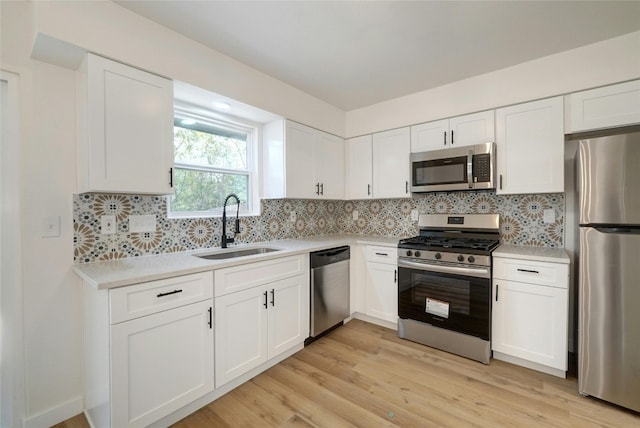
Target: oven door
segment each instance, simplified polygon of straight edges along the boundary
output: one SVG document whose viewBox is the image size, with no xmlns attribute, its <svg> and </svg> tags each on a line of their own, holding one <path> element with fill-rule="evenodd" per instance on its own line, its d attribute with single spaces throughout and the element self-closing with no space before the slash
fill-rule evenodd
<svg viewBox="0 0 640 428">
<path fill-rule="evenodd" d="M 400 318 L 415 320 L 443 328 L 478 337 L 485 340 L 490 340 L 491 300 L 491 270 L 487 267 L 462 267 L 431 264 L 399 260 L 398 313 Z"/>
</svg>

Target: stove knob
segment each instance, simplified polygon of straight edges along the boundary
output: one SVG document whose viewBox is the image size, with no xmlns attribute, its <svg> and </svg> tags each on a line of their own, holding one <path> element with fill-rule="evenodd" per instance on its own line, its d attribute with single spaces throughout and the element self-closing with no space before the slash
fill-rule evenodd
<svg viewBox="0 0 640 428">
<path fill-rule="evenodd" d="M 461 262 L 464 261 L 464 256 L 462 255 L 458 255 L 457 260 Z"/>
<path fill-rule="evenodd" d="M 420 257 L 421 254 L 420 251 L 415 251 L 415 257 Z"/>
<path fill-rule="evenodd" d="M 469 260 L 467 261 L 471 263 L 475 262 L 475 260 L 474 256 L 469 256 L 467 260 Z"/>
<path fill-rule="evenodd" d="M 407 250 L 406 252 L 406 256 L 411 257 L 413 254 L 411 250 Z"/>
<path fill-rule="evenodd" d="M 435 256 L 436 259 L 439 260 L 443 257 L 442 256 L 440 253 L 436 253 Z"/>
</svg>

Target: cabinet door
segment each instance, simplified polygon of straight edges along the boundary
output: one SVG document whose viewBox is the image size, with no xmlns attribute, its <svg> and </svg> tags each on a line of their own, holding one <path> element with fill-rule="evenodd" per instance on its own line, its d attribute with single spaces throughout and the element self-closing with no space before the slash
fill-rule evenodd
<svg viewBox="0 0 640 428">
<path fill-rule="evenodd" d="M 496 110 L 498 181 L 497 194 L 551 193 L 564 191 L 564 145 L 563 122 L 563 97 L 557 97 Z"/>
<path fill-rule="evenodd" d="M 397 198 L 410 197 L 409 184 L 410 167 L 409 163 L 410 141 L 410 128 L 406 127 L 373 134 L 372 140 L 373 150 L 373 198 Z"/>
<path fill-rule="evenodd" d="M 344 145 L 344 140 L 336 136 L 322 132 L 317 131 L 315 143 L 315 165 L 314 167 L 316 179 L 320 186 L 320 193 L 319 197 L 323 199 L 344 199 L 345 191 Z"/>
<path fill-rule="evenodd" d="M 455 147 L 486 143 L 495 141 L 494 109 L 487 111 L 456 117 L 449 119 L 450 135 L 451 146 Z"/>
<path fill-rule="evenodd" d="M 535 285 L 524 283 L 502 280 L 494 280 L 493 289 L 494 298 L 492 312 L 492 350 L 561 370 L 567 371 L 567 329 L 568 293 L 567 289 Z"/>
<path fill-rule="evenodd" d="M 87 111 L 81 120 L 88 121 L 81 126 L 86 128 L 79 142 L 79 176 L 80 192 L 93 191 L 163 194 L 171 193 L 170 178 L 170 169 L 173 165 L 173 86 L 170 80 L 93 55 L 88 54 L 83 68 L 86 72 L 85 99 L 81 101 Z"/>
<path fill-rule="evenodd" d="M 268 315 L 268 350 L 267 354 L 269 359 L 274 357 L 298 344 L 302 344 L 309 335 L 309 275 L 299 275 L 273 284 L 268 287 L 269 308 Z"/>
<path fill-rule="evenodd" d="M 370 316 L 391 322 L 397 322 L 397 305 L 398 299 L 397 276 L 397 268 L 395 265 L 379 263 L 367 262 L 366 314 Z"/>
<path fill-rule="evenodd" d="M 287 121 L 285 134 L 286 144 L 286 197 L 295 198 L 315 198 L 319 196 L 316 194 L 315 159 L 315 155 L 314 151 L 316 131 L 311 128 L 305 126 L 291 121 Z"/>
<path fill-rule="evenodd" d="M 449 120 L 447 119 L 440 120 L 411 126 L 411 153 L 424 152 L 424 151 L 439 150 L 450 146 L 449 127 Z"/>
<path fill-rule="evenodd" d="M 567 133 L 606 128 L 640 123 L 640 80 L 574 93 L 568 96 L 568 108 L 569 112 L 567 128 Z"/>
<path fill-rule="evenodd" d="M 216 347 L 215 360 L 216 388 L 221 386 L 240 375 L 258 366 L 267 360 L 267 317 L 268 293 L 266 287 L 258 287 L 215 298 L 215 343 Z"/>
<path fill-rule="evenodd" d="M 210 321 L 211 300 L 203 301 L 117 324 L 111 326 L 111 350 L 112 354 L 111 373 L 112 427 L 138 426 L 146 426 L 182 407 L 192 401 L 213 390 L 213 332 Z"/>
<path fill-rule="evenodd" d="M 347 183 L 347 196 L 349 200 L 358 199 L 368 199 L 372 198 L 372 135 L 366 135 L 347 140 L 346 144 L 347 154 L 347 170 L 348 174 Z"/>
</svg>

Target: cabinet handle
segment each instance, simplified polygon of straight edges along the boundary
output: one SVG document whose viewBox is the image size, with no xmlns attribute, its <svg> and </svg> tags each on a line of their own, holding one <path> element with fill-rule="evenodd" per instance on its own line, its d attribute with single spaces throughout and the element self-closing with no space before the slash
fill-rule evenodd
<svg viewBox="0 0 640 428">
<path fill-rule="evenodd" d="M 208 324 L 209 328 L 212 329 L 212 308 L 211 306 L 208 310 L 209 317 Z"/>
<path fill-rule="evenodd" d="M 268 292 L 266 291 L 264 291 L 264 307 L 267 308 L 268 308 Z"/>
<path fill-rule="evenodd" d="M 161 293 L 157 294 L 157 296 L 158 298 L 166 296 L 175 294 L 180 293 L 184 290 L 181 289 L 177 289 L 170 292 Z"/>
<path fill-rule="evenodd" d="M 405 181 L 405 193 L 407 194 L 409 193 L 408 182 L 409 181 Z"/>
<path fill-rule="evenodd" d="M 539 274 L 539 271 L 534 270 L 522 269 L 518 268 L 517 271 L 522 272 L 532 273 Z"/>
<path fill-rule="evenodd" d="M 397 270 L 398 269 L 394 270 L 394 283 L 397 283 Z"/>
<path fill-rule="evenodd" d="M 275 304 L 275 291 L 273 288 L 271 291 L 271 302 L 272 308 Z"/>
<path fill-rule="evenodd" d="M 321 183 L 320 186 L 320 195 L 323 195 L 324 194 L 323 187 L 323 183 Z"/>
<path fill-rule="evenodd" d="M 496 292 L 495 299 L 496 303 L 498 301 L 499 285 L 500 284 L 496 284 Z"/>
<path fill-rule="evenodd" d="M 447 133 L 448 132 L 444 131 L 444 143 L 445 147 L 447 143 Z"/>
<path fill-rule="evenodd" d="M 454 132 L 455 131 L 451 130 L 451 145 L 455 144 L 454 143 Z"/>
<path fill-rule="evenodd" d="M 384 257 L 388 256 L 388 253 L 384 253 L 376 252 L 375 255 L 382 256 L 386 256 Z"/>
<path fill-rule="evenodd" d="M 371 195 L 371 184 L 368 184 L 367 186 L 368 190 L 367 191 L 367 195 Z"/>
<path fill-rule="evenodd" d="M 319 186 L 321 185 L 318 183 L 317 182 L 315 186 L 316 188 L 316 195 L 319 195 L 320 193 Z"/>
<path fill-rule="evenodd" d="M 170 168 L 169 171 L 169 175 L 170 181 L 169 179 L 170 188 L 173 188 L 173 168 Z"/>
<path fill-rule="evenodd" d="M 499 187 L 502 191 L 503 185 L 502 186 L 503 178 L 502 174 L 500 174 L 499 179 Z"/>
</svg>

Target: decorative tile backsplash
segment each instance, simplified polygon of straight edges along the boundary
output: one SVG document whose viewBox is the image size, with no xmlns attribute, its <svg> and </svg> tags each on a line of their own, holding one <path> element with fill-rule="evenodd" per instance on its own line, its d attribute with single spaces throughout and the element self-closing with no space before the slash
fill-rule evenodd
<svg viewBox="0 0 640 428">
<path fill-rule="evenodd" d="M 510 244 L 553 247 L 563 247 L 564 225 L 564 194 L 496 195 L 494 191 L 465 192 L 433 193 L 417 195 L 410 199 L 397 199 L 338 201 L 278 199 L 261 201 L 261 216 L 241 217 L 241 232 L 236 238 L 236 243 L 247 243 L 341 233 L 401 237 L 407 237 L 418 234 L 417 222 L 411 220 L 411 211 L 415 209 L 422 213 L 500 213 L 500 226 L 501 242 Z M 74 194 L 74 262 L 80 263 L 216 247 L 220 247 L 221 218 L 167 219 L 166 197 L 106 194 Z M 157 231 L 150 233 L 130 233 L 128 215 L 156 215 Z M 115 215 L 117 223 L 117 234 L 100 234 L 100 217 L 104 215 Z M 547 208 L 555 211 L 555 222 L 550 224 L 543 223 L 543 212 Z M 296 222 L 290 221 L 292 211 L 296 213 Z M 354 211 L 359 213 L 354 221 Z"/>
</svg>

